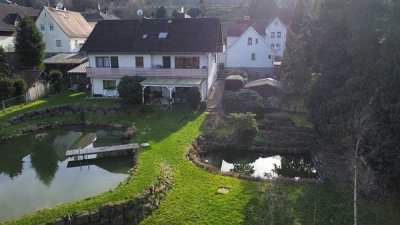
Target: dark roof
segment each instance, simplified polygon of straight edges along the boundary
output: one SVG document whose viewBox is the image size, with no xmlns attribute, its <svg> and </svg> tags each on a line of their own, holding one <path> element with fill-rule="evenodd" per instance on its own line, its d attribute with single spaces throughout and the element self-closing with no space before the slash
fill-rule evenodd
<svg viewBox="0 0 400 225">
<path fill-rule="evenodd" d="M 15 4 L 1 3 L 0 4 L 0 31 L 13 33 L 15 29 L 15 25 L 17 20 L 26 16 L 32 17 L 35 21 L 39 13 L 39 10 L 38 10 L 28 7 L 19 6 Z"/>
<path fill-rule="evenodd" d="M 227 36 L 240 36 L 251 26 L 261 35 L 265 35 L 265 30 L 267 27 L 272 21 L 273 20 L 263 19 L 254 19 L 250 21 L 248 21 L 238 20 L 227 26 Z"/>
<path fill-rule="evenodd" d="M 89 14 L 84 17 L 87 22 L 98 22 L 102 20 L 119 20 L 119 18 L 113 15 L 105 13 L 103 13 L 99 11 L 96 12 L 91 14 Z"/>
<path fill-rule="evenodd" d="M 215 18 L 190 18 L 186 19 L 177 19 L 173 20 L 167 19 L 120 20 L 107 20 L 99 21 L 80 51 L 98 53 L 150 53 L 173 52 L 180 53 L 203 52 L 219 52 L 222 48 L 222 43 L 221 24 L 219 19 Z M 159 38 L 160 31 L 168 33 L 166 38 Z"/>
</svg>

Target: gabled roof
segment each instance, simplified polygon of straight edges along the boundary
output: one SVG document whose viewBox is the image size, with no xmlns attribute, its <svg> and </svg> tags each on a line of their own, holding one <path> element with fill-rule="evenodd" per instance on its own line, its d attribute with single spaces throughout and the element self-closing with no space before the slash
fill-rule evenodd
<svg viewBox="0 0 400 225">
<path fill-rule="evenodd" d="M 162 53 L 166 52 L 185 53 L 192 53 L 219 52 L 222 48 L 222 43 L 221 24 L 219 19 L 215 18 L 189 18 L 187 19 L 153 19 L 131 20 L 107 20 L 99 21 L 91 34 L 81 49 L 81 51 L 92 53 Z"/>
<path fill-rule="evenodd" d="M 101 11 L 97 11 L 97 12 L 90 14 L 89 14 L 84 17 L 87 22 L 98 22 L 102 20 L 117 20 L 121 19 L 115 16 L 110 14 L 99 12 Z"/>
<path fill-rule="evenodd" d="M 0 31 L 5 32 L 11 32 L 13 33 L 15 29 L 15 25 L 17 20 L 26 16 L 32 17 L 35 21 L 39 13 L 39 10 L 38 10 L 28 7 L 19 6 L 15 4 L 12 4 L 0 3 Z"/>
<path fill-rule="evenodd" d="M 57 9 L 49 7 L 43 7 L 43 10 L 47 12 L 55 21 L 60 28 L 64 31 L 66 35 L 72 38 L 87 38 L 90 34 L 92 30 L 92 28 L 83 17 L 79 12 L 68 11 L 60 9 Z"/>
<path fill-rule="evenodd" d="M 271 23 L 277 19 L 286 27 L 284 23 L 278 18 L 280 17 L 273 17 L 275 18 L 267 19 L 254 19 L 250 21 L 238 20 L 231 24 L 227 26 L 227 36 L 241 36 L 250 26 L 254 28 L 261 36 L 265 35 L 266 28 L 271 25 Z"/>
</svg>

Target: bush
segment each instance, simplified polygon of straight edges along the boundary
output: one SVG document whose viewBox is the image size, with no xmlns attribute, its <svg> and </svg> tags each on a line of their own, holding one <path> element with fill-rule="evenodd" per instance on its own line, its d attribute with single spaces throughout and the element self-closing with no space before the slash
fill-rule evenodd
<svg viewBox="0 0 400 225">
<path fill-rule="evenodd" d="M 27 86 L 25 80 L 21 79 L 16 79 L 15 81 L 14 79 L 14 83 L 13 85 L 15 89 L 15 95 L 18 96 L 25 94 L 26 90 L 27 90 Z"/>
<path fill-rule="evenodd" d="M 14 96 L 15 94 L 15 89 L 13 80 L 12 80 L 8 78 L 3 78 L 1 79 L 0 80 L 0 97 L 2 100 L 10 98 Z"/>
<path fill-rule="evenodd" d="M 139 110 L 140 112 L 144 114 L 147 113 L 153 113 L 154 111 L 153 107 L 152 107 L 149 105 L 142 105 Z"/>
<path fill-rule="evenodd" d="M 124 78 L 123 76 L 117 88 L 119 93 L 119 95 L 122 99 L 123 102 L 130 104 L 141 104 L 142 102 L 142 88 L 140 84 L 140 83 L 144 80 L 138 77 L 131 77 L 125 76 Z"/>
<path fill-rule="evenodd" d="M 232 113 L 228 115 L 228 123 L 233 127 L 234 131 L 235 140 L 237 140 L 238 144 L 242 145 L 246 145 L 251 144 L 257 135 L 259 131 L 257 125 L 256 118 L 255 120 L 256 115 L 252 113 Z"/>
<path fill-rule="evenodd" d="M 192 109 L 197 109 L 201 100 L 201 95 L 198 88 L 197 87 L 193 87 L 189 89 L 187 93 L 187 102 Z"/>
<path fill-rule="evenodd" d="M 242 76 L 238 75 L 229 75 L 225 80 L 225 90 L 237 91 L 243 88 L 244 86 L 244 80 Z"/>
<path fill-rule="evenodd" d="M 243 79 L 247 80 L 249 75 L 248 74 L 246 71 L 242 70 L 231 70 L 233 71 L 229 71 L 229 75 L 241 75 L 239 76 L 243 77 Z"/>
<path fill-rule="evenodd" d="M 264 112 L 265 108 L 264 100 L 257 92 L 250 90 L 242 89 L 238 91 L 225 91 L 223 96 L 222 103 L 224 109 L 226 113 L 245 112 L 252 112 L 258 116 L 262 116 Z"/>
<path fill-rule="evenodd" d="M 49 74 L 49 79 L 50 83 L 52 86 L 55 92 L 61 92 L 62 88 L 63 79 L 63 75 L 61 71 L 57 70 L 51 70 Z"/>
</svg>

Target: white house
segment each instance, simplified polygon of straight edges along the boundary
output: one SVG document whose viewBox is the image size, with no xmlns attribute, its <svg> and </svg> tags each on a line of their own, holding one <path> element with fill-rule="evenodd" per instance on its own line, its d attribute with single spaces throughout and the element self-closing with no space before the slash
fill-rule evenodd
<svg viewBox="0 0 400 225">
<path fill-rule="evenodd" d="M 273 72 L 274 62 L 283 56 L 285 50 L 287 31 L 285 24 L 278 18 L 268 21 L 261 20 L 255 21 L 251 21 L 249 17 L 245 17 L 244 20 L 238 21 L 231 25 L 227 29 L 227 48 L 225 53 L 226 57 L 225 62 L 225 67 L 230 70 L 237 69 L 245 69 L 250 73 L 261 76 L 271 76 Z"/>
<path fill-rule="evenodd" d="M 90 34 L 92 30 L 92 28 L 82 16 L 79 12 L 67 11 L 66 9 L 62 9 L 47 7 L 43 7 L 36 21 L 36 25 L 39 30 L 42 34 L 46 47 L 45 52 L 53 54 L 62 52 L 65 53 L 69 53 L 78 52 L 85 41 Z"/>
<path fill-rule="evenodd" d="M 209 18 L 188 18 L 184 19 L 153 19 L 131 20 L 107 20 L 99 21 L 81 50 L 89 56 L 89 66 L 86 70 L 87 76 L 91 79 L 92 93 L 95 96 L 113 97 L 118 95 L 117 87 L 122 77 L 127 76 L 136 76 L 144 79 L 141 83 L 146 96 L 174 98 L 181 98 L 190 87 L 198 87 L 203 101 L 207 98 L 217 77 L 217 53 L 221 51 L 222 45 L 222 38 L 221 25 L 219 19 Z"/>
<path fill-rule="evenodd" d="M 14 52 L 15 48 L 14 41 L 15 43 L 15 28 L 21 18 L 28 16 L 35 20 L 39 13 L 39 11 L 29 7 L 25 7 L 16 5 L 17 4 L 0 3 L 0 46 L 7 52 Z"/>
</svg>

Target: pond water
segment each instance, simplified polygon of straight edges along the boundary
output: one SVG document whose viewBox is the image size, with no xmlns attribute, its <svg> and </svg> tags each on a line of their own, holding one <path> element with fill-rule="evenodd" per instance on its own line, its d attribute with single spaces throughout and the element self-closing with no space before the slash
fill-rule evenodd
<svg viewBox="0 0 400 225">
<path fill-rule="evenodd" d="M 102 193 L 115 187 L 129 176 L 128 170 L 133 166 L 133 157 L 129 156 L 96 160 L 91 165 L 68 167 L 69 160 L 64 157 L 66 150 L 78 148 L 107 146 L 121 143 L 121 132 L 114 130 L 99 130 L 79 128 L 66 128 L 53 130 L 8 141 L 0 144 L 0 222 L 33 212 L 38 209 L 53 206 L 59 203 L 82 199 Z"/>
<path fill-rule="evenodd" d="M 255 177 L 272 178 L 282 177 L 295 178 L 316 178 L 317 174 L 316 170 L 309 155 L 269 155 L 257 153 L 228 151 L 221 151 L 219 152 L 213 152 L 206 155 L 205 158 L 206 162 L 218 168 L 223 172 L 230 172 L 232 171 L 241 173 Z"/>
</svg>

